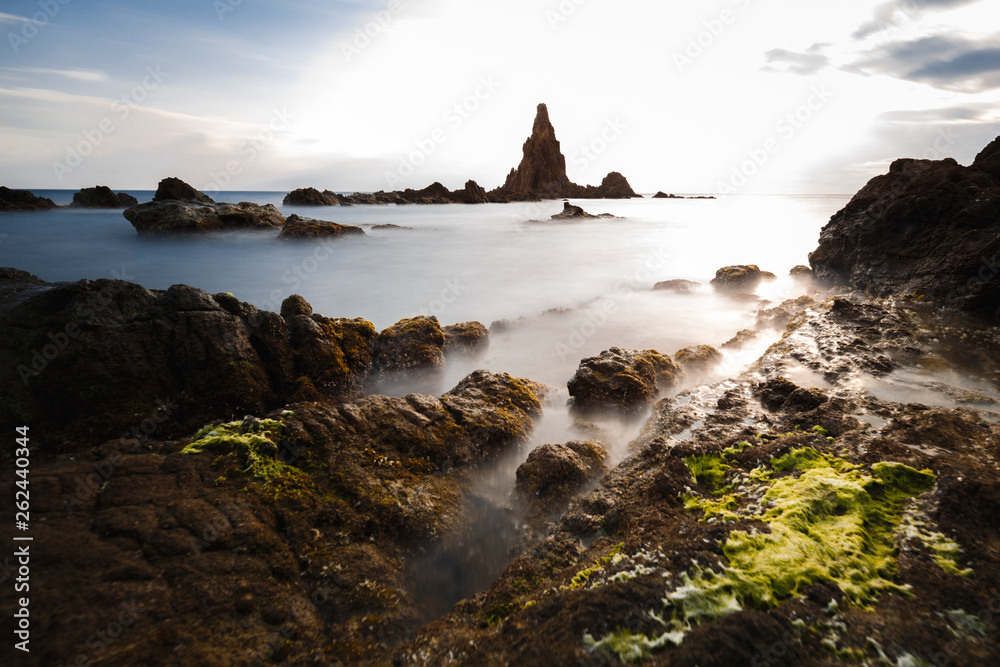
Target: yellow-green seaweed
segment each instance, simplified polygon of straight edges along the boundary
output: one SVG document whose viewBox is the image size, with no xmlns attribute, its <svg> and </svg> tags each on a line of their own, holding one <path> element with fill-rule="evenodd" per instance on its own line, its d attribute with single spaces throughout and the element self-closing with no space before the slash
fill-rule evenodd
<svg viewBox="0 0 1000 667">
<path fill-rule="evenodd" d="M 208 451 L 236 454 L 246 463 L 246 471 L 257 479 L 272 480 L 279 476 L 297 470 L 277 459 L 278 451 L 277 441 L 282 435 L 285 425 L 279 421 L 268 419 L 251 419 L 205 426 L 194 435 L 195 440 L 182 450 L 182 454 L 198 454 Z"/>
</svg>

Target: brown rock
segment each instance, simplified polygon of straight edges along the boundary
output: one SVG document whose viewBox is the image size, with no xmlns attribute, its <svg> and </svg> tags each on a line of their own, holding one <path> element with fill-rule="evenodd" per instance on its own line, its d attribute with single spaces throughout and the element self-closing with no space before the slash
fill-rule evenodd
<svg viewBox="0 0 1000 667">
<path fill-rule="evenodd" d="M 435 374 L 443 370 L 445 362 L 444 353 L 445 335 L 436 317 L 432 316 L 418 316 L 401 320 L 379 333 L 374 343 L 373 368 L 375 379 L 380 380 L 424 374 L 428 373 Z"/>
<path fill-rule="evenodd" d="M 489 330 L 480 322 L 472 321 L 463 323 L 446 326 L 443 330 L 445 337 L 444 351 L 449 354 L 454 353 L 468 355 L 475 355 L 481 353 L 489 344 Z"/>
<path fill-rule="evenodd" d="M 328 221 L 314 219 L 292 214 L 286 220 L 278 238 L 317 238 L 336 237 L 354 235 L 366 235 L 360 227 L 340 224 Z"/>
<path fill-rule="evenodd" d="M 154 202 L 159 201 L 174 200 L 181 201 L 193 201 L 205 203 L 213 203 L 213 199 L 207 195 L 199 191 L 185 182 L 178 178 L 173 177 L 169 177 L 160 181 L 153 199 Z"/>
<path fill-rule="evenodd" d="M 562 513 L 574 497 L 609 472 L 610 456 L 605 448 L 593 442 L 574 441 L 563 444 L 547 444 L 539 446 L 530 453 L 527 459 L 516 471 L 516 491 L 533 512 L 550 516 Z"/>
<path fill-rule="evenodd" d="M 706 372 L 723 361 L 723 355 L 714 347 L 707 345 L 699 345 L 685 348 L 676 352 L 673 358 L 675 362 L 685 369 L 685 371 L 696 372 Z"/>
<path fill-rule="evenodd" d="M 666 389 L 674 385 L 684 373 L 669 357 L 654 350 L 639 351 L 611 348 L 594 357 L 583 360 L 567 386 L 575 408 L 586 410 L 617 410 L 625 412 L 640 411 L 654 400 L 661 389 Z"/>
<path fill-rule="evenodd" d="M 332 193 L 319 191 L 315 188 L 311 187 L 295 189 L 287 194 L 283 200 L 283 205 L 296 206 L 336 206 L 340 205 L 340 200 Z"/>
<path fill-rule="evenodd" d="M 71 206 L 86 208 L 125 208 L 137 205 L 139 201 L 134 197 L 126 193 L 115 193 L 106 186 L 98 186 L 91 188 L 84 188 L 74 194 Z"/>
<path fill-rule="evenodd" d="M 199 203 L 191 201 L 156 200 L 124 210 L 123 215 L 135 228 L 138 234 L 168 234 L 215 231 L 231 229 L 250 229 L 277 228 L 285 224 L 285 217 L 271 203 L 263 206 L 249 202 L 242 202 L 237 204 L 221 203 Z"/>
<path fill-rule="evenodd" d="M 656 283 L 652 289 L 654 291 L 672 291 L 680 293 L 686 293 L 690 292 L 692 288 L 699 286 L 701 284 L 696 282 L 682 279 L 675 279 Z"/>
<path fill-rule="evenodd" d="M 0 185 L 0 211 L 14 212 L 19 211 L 44 210 L 56 208 L 56 204 L 50 199 L 36 196 L 31 192 L 27 190 L 14 190 Z"/>
</svg>

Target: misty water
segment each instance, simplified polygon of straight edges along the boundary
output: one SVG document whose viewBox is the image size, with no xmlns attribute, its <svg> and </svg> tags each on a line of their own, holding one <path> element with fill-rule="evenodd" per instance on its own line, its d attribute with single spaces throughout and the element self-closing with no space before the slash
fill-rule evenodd
<svg viewBox="0 0 1000 667">
<path fill-rule="evenodd" d="M 508 548 L 516 538 L 517 513 L 507 507 L 516 468 L 536 445 L 594 438 L 595 430 L 579 429 L 566 407 L 566 385 L 581 360 L 614 346 L 670 353 L 695 344 L 721 345 L 741 330 L 753 327 L 758 308 L 806 293 L 807 286 L 788 277 L 790 267 L 807 263 L 807 253 L 816 247 L 820 229 L 849 199 L 844 196 L 730 196 L 712 200 L 574 200 L 592 214 L 609 213 L 625 218 L 560 222 L 548 220 L 564 206 L 561 201 L 499 205 L 432 205 L 301 208 L 280 205 L 283 193 L 241 192 L 216 199 L 276 204 L 282 211 L 364 227 L 368 236 L 321 241 L 277 240 L 277 231 L 239 231 L 173 238 L 139 237 L 120 212 L 67 209 L 0 215 L 0 265 L 25 269 L 50 282 L 119 277 L 159 290 L 181 282 L 213 293 L 228 292 L 258 307 L 278 311 L 284 298 L 294 293 L 304 296 L 318 313 L 332 317 L 364 317 L 381 329 L 414 314 L 436 315 L 443 325 L 474 320 L 487 324 L 506 318 L 510 326 L 492 333 L 488 351 L 474 359 L 451 358 L 440 382 L 376 387 L 379 392 L 399 395 L 417 390 L 440 395 L 477 367 L 543 382 L 555 389 L 529 444 L 480 473 L 479 496 L 471 501 L 470 513 L 477 518 L 473 533 L 450 537 L 420 565 L 413 581 L 418 595 L 428 600 L 428 612 L 439 613 L 454 601 L 483 589 L 509 560 Z M 757 299 L 732 298 L 707 285 L 719 267 L 752 262 L 779 277 L 756 288 Z M 686 385 L 733 376 L 757 358 L 780 334 L 766 334 L 738 352 L 725 351 L 725 361 L 711 377 L 689 378 Z M 616 464 L 641 426 L 643 415 L 628 421 L 608 420 L 596 424 Z M 687 294 L 650 290 L 657 281 L 685 278 L 702 284 Z M 70 203 L 71 191 L 35 191 L 61 204 Z M 132 192 L 141 202 L 150 200 L 152 192 Z M 371 229 L 373 225 L 397 225 L 405 228 Z"/>
</svg>

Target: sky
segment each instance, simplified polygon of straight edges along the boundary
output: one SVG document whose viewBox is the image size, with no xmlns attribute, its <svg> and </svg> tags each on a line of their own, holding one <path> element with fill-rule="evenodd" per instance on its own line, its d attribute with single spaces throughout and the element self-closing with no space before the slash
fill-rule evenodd
<svg viewBox="0 0 1000 667">
<path fill-rule="evenodd" d="M 995 7 L 985 0 L 911 0 L 812 2 L 785 0 L 720 0 L 694 3 L 669 0 L 402 0 L 351 1 L 179 0 L 171 1 L 4 0 L 0 13 L 0 185 L 33 189 L 90 187 L 151 190 L 163 177 L 176 176 L 209 193 L 230 190 L 286 190 L 308 186 L 345 192 L 421 188 L 436 180 L 455 190 L 471 179 L 492 190 L 518 162 L 539 102 L 546 103 L 573 182 L 597 185 L 610 170 L 622 172 L 637 192 L 720 193 L 853 193 L 898 157 L 953 158 L 966 165 L 1000 132 L 1000 36 Z"/>
</svg>

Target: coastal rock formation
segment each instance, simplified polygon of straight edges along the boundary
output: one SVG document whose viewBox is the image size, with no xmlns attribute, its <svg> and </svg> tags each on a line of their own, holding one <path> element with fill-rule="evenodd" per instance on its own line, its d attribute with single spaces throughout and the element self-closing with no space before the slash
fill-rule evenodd
<svg viewBox="0 0 1000 667">
<path fill-rule="evenodd" d="M 50 199 L 36 196 L 31 192 L 27 190 L 14 190 L 0 185 L 0 211 L 12 212 L 21 211 L 44 210 L 56 208 L 56 204 Z"/>
<path fill-rule="evenodd" d="M 672 280 L 657 282 L 652 289 L 654 291 L 671 291 L 681 293 L 686 293 L 690 292 L 692 288 L 699 286 L 701 284 L 696 282 L 682 279 L 672 279 Z"/>
<path fill-rule="evenodd" d="M 566 172 L 566 162 L 561 150 L 545 104 L 539 104 L 531 133 L 522 148 L 523 155 L 520 164 L 509 173 L 504 184 L 489 193 L 489 199 L 494 202 L 527 201 L 567 197 L 580 198 L 621 198 L 638 197 L 622 174 L 612 171 L 604 178 L 600 186 L 581 186 L 570 182 Z"/>
<path fill-rule="evenodd" d="M 609 213 L 599 214 L 595 215 L 588 213 L 581 207 L 570 204 L 568 201 L 564 203 L 563 211 L 557 214 L 552 215 L 551 219 L 557 220 L 572 219 L 596 219 L 600 218 L 607 219 L 613 219 L 617 217 Z"/>
<path fill-rule="evenodd" d="M 138 204 L 138 200 L 133 196 L 126 193 L 114 193 L 108 186 L 98 186 L 90 188 L 84 188 L 74 194 L 71 206 L 85 208 L 127 208 Z"/>
<path fill-rule="evenodd" d="M 789 272 L 790 277 L 801 279 L 813 279 L 813 271 L 810 267 L 802 265 L 795 265 Z"/>
<path fill-rule="evenodd" d="M 293 214 L 287 217 L 278 238 L 315 238 L 336 237 L 354 235 L 366 235 L 360 227 L 313 219 Z"/>
<path fill-rule="evenodd" d="M 465 501 L 474 467 L 513 449 L 524 440 L 541 411 L 534 383 L 501 374 L 477 373 L 444 396 L 368 397 L 340 406 L 302 402 L 269 413 L 210 423 L 179 441 L 124 439 L 88 442 L 76 457 L 49 463 L 32 456 L 32 535 L 38 543 L 61 545 L 57 552 L 32 550 L 32 629 L 47 640 L 30 648 L 37 665 L 63 664 L 89 642 L 99 647 L 94 631 L 123 635 L 99 660 L 107 664 L 162 664 L 166 655 L 179 664 L 212 665 L 291 663 L 388 663 L 386 651 L 420 627 L 424 600 L 412 593 L 410 570 L 420 550 L 473 523 Z M 13 496 L 14 480 L 3 480 L 0 490 Z"/>
<path fill-rule="evenodd" d="M 468 180 L 462 190 L 456 190 L 451 193 L 450 197 L 453 202 L 471 204 L 486 203 L 489 201 L 486 191 L 473 180 Z"/>
<path fill-rule="evenodd" d="M 655 199 L 692 199 L 696 200 L 717 199 L 713 196 L 695 196 L 689 197 L 685 196 L 681 196 L 674 194 L 667 194 L 659 190 L 653 197 Z"/>
<path fill-rule="evenodd" d="M 599 356 L 584 359 L 573 377 L 567 384 L 574 408 L 584 410 L 615 410 L 627 413 L 638 411 L 648 406 L 661 390 L 667 389 L 675 384 L 683 374 L 681 370 L 669 357 L 654 350 L 636 351 L 614 347 L 603 352 Z"/>
<path fill-rule="evenodd" d="M 996 168 L 1000 160 L 1000 141 L 994 141 L 978 155 L 971 167 L 960 166 L 954 159 L 934 160 L 899 159 L 892 163 L 888 173 L 872 179 L 821 231 L 819 245 L 808 257 L 818 279 L 861 289 L 876 295 L 919 293 L 939 304 L 1000 319 L 1000 174 Z"/>
<path fill-rule="evenodd" d="M 522 148 L 523 156 L 519 166 L 512 169 L 503 185 L 490 196 L 495 198 L 505 196 L 521 198 L 548 198 L 569 196 L 572 185 L 566 174 L 566 162 L 561 150 L 548 114 L 547 106 L 543 103 L 538 105 L 531 133 Z"/>
<path fill-rule="evenodd" d="M 340 205 L 340 200 L 331 193 L 318 191 L 316 188 L 308 187 L 294 190 L 286 195 L 283 200 L 283 205 L 298 206 L 336 206 Z"/>
<path fill-rule="evenodd" d="M 313 314 L 304 299 L 288 301 L 282 306 L 290 318 L 259 310 L 227 294 L 214 295 L 180 284 L 165 290 L 150 290 L 126 281 L 104 280 L 49 284 L 25 272 L 0 269 L 0 400 L 3 426 L 29 422 L 37 436 L 44 437 L 52 452 L 122 435 L 175 437 L 216 418 L 264 412 L 296 397 L 342 399 L 356 396 L 370 369 L 375 328 L 364 320 L 332 320 Z"/>
<path fill-rule="evenodd" d="M 123 214 L 135 228 L 138 234 L 166 234 L 215 231 L 233 229 L 254 229 L 281 228 L 285 223 L 285 217 L 271 204 L 261 205 L 249 202 L 233 203 L 200 203 L 189 201 L 164 200 L 145 203 L 125 210 Z"/>
<path fill-rule="evenodd" d="M 733 291 L 751 289 L 764 279 L 775 279 L 774 273 L 761 271 L 757 265 L 735 265 L 721 268 L 716 272 L 715 278 L 711 280 L 711 284 L 717 288 Z"/>
<path fill-rule="evenodd" d="M 872 378 L 860 359 L 916 346 L 925 355 L 930 350 L 908 331 L 924 318 L 907 314 L 916 301 L 900 306 L 857 299 L 848 306 L 831 303 L 794 319 L 794 328 L 754 368 L 721 387 L 660 401 L 629 456 L 577 502 L 540 543 L 522 551 L 486 593 L 459 604 L 394 653 L 395 664 L 486 664 L 815 665 L 859 663 L 931 664 L 931 656 L 947 656 L 949 664 L 991 664 L 1000 653 L 997 630 L 969 620 L 998 603 L 992 590 L 1000 584 L 997 552 L 986 536 L 1000 529 L 999 426 L 966 407 L 954 409 L 876 400 L 862 386 Z M 820 390 L 792 384 L 775 412 L 761 406 L 753 392 L 762 372 L 776 389 L 784 370 L 801 364 L 822 369 L 838 398 L 825 398 Z"/>
<path fill-rule="evenodd" d="M 609 472 L 610 455 L 604 447 L 596 443 L 584 441 L 574 441 L 563 444 L 544 444 L 534 449 L 523 464 L 517 468 L 515 488 L 521 499 L 530 507 L 533 514 L 545 516 L 557 515 L 564 511 L 572 498 Z"/>
<path fill-rule="evenodd" d="M 485 350 L 489 344 L 489 331 L 481 322 L 471 321 L 444 327 L 443 331 L 445 338 L 444 350 L 446 354 L 457 354 L 474 356 Z"/>
<path fill-rule="evenodd" d="M 446 341 L 444 332 L 435 316 L 417 316 L 404 319 L 380 332 L 374 343 L 373 363 L 374 379 L 380 381 L 388 380 L 409 376 L 441 373 L 445 364 L 444 350 Z"/>
<path fill-rule="evenodd" d="M 205 203 L 213 203 L 213 199 L 180 179 L 175 177 L 168 177 L 160 181 L 152 201 L 165 201 L 169 200 L 186 201 L 191 201 Z"/>
<path fill-rule="evenodd" d="M 724 360 L 723 355 L 714 347 L 707 345 L 697 345 L 688 347 L 677 351 L 672 359 L 687 372 L 699 373 L 703 373 L 710 370 Z"/>
</svg>

